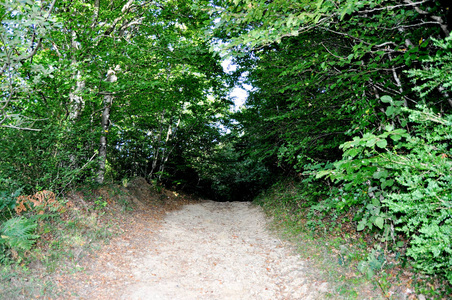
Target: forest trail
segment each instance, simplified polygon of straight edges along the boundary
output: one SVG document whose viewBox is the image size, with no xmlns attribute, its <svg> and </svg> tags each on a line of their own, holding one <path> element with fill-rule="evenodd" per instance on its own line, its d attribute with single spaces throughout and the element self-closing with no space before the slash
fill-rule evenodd
<svg viewBox="0 0 452 300">
<path fill-rule="evenodd" d="M 268 221 L 260 207 L 244 202 L 223 202 L 203 201 L 196 204 L 185 205 L 181 209 L 169 212 L 158 225 L 151 228 L 143 226 L 144 218 L 127 230 L 132 233 L 130 238 L 120 237 L 112 242 L 99 258 L 91 259 L 84 274 L 80 272 L 76 286 L 72 287 L 72 296 L 78 299 L 148 299 L 152 300 L 215 299 L 324 299 L 328 289 L 328 284 L 308 279 L 305 272 L 308 267 L 290 248 L 267 231 Z"/>
</svg>

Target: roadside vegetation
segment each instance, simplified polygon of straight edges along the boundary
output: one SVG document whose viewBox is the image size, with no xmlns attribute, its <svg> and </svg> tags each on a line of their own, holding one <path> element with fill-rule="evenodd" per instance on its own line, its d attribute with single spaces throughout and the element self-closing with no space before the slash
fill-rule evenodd
<svg viewBox="0 0 452 300">
<path fill-rule="evenodd" d="M 311 236 L 314 244 L 324 239 L 338 265 L 370 280 L 388 297 L 395 295 L 398 284 L 404 283 L 416 294 L 438 299 L 450 297 L 452 280 L 452 164 L 451 160 L 452 94 L 452 9 L 449 1 L 386 1 L 330 0 L 308 1 L 219 0 L 173 1 L 23 1 L 13 0 L 0 5 L 0 261 L 6 269 L 14 265 L 27 269 L 32 257 L 44 260 L 54 256 L 79 257 L 78 250 L 66 253 L 66 248 L 85 249 L 91 236 L 101 240 L 113 232 L 88 225 L 90 218 L 103 217 L 108 224 L 108 214 L 100 214 L 111 205 L 103 195 L 96 195 L 71 207 L 70 195 L 83 187 L 86 191 L 103 189 L 108 184 L 124 185 L 139 176 L 157 189 L 167 188 L 221 201 L 251 200 L 260 195 L 256 201 L 293 233 L 293 238 Z M 229 94 L 234 86 L 250 86 L 245 105 L 238 110 Z M 229 61 L 236 67 L 234 72 L 224 72 L 223 61 Z M 12 283 L 19 276 L 9 275 L 1 275 Z M 346 287 L 344 295 L 353 295 L 352 288 Z M 127 214 L 128 201 L 121 206 Z"/>
<path fill-rule="evenodd" d="M 141 215 L 145 215 L 148 220 L 147 225 L 158 224 L 167 212 L 193 201 L 193 197 L 173 192 L 161 187 L 156 187 L 147 183 L 144 178 L 138 177 L 124 184 L 110 184 L 102 186 L 84 186 L 55 201 L 53 193 L 45 191 L 26 198 L 32 201 L 21 201 L 27 209 L 19 213 L 19 217 L 11 218 L 2 224 L 2 251 L 0 276 L 0 299 L 21 299 L 40 298 L 47 299 L 66 298 L 71 282 L 61 282 L 62 278 L 69 277 L 78 272 L 84 272 L 83 261 L 91 258 L 95 259 L 97 253 L 116 236 L 127 233 L 128 227 Z M 46 205 L 34 205 L 34 200 L 41 198 Z M 52 206 L 47 208 L 50 201 Z"/>
<path fill-rule="evenodd" d="M 385 241 L 378 230 L 357 230 L 358 222 L 356 217 L 359 213 L 359 207 L 346 210 L 339 210 L 332 208 L 326 193 L 318 192 L 321 186 L 314 185 L 298 180 L 289 180 L 285 179 L 257 197 L 255 203 L 262 206 L 272 220 L 272 227 L 277 235 L 290 242 L 302 258 L 306 260 L 317 271 L 309 275 L 330 283 L 330 293 L 333 299 L 379 299 L 378 294 L 384 299 L 418 299 L 423 296 L 427 299 L 448 299 L 452 292 L 451 286 L 445 281 L 443 276 L 430 275 L 420 272 L 406 254 L 408 243 L 407 239 L 396 245 L 390 241 Z M 318 208 L 330 206 L 327 210 Z"/>
<path fill-rule="evenodd" d="M 229 38 L 229 45 L 246 83 L 253 87 L 243 109 L 234 116 L 238 120 L 237 133 L 247 156 L 263 163 L 279 183 L 261 196 L 258 201 L 277 219 L 284 220 L 291 232 L 312 232 L 326 240 L 343 239 L 338 243 L 328 242 L 339 261 L 337 265 L 351 259 L 343 256 L 344 251 L 351 254 L 355 272 L 372 279 L 386 296 L 390 297 L 398 283 L 407 282 L 399 272 L 398 267 L 413 275 L 408 288 L 429 298 L 449 298 L 451 291 L 452 250 L 450 236 L 452 228 L 451 175 L 452 78 L 450 72 L 452 65 L 451 10 L 447 1 L 324 1 L 308 2 L 296 1 L 263 3 L 243 0 L 238 5 L 225 8 L 226 16 L 217 26 L 219 31 Z M 348 248 L 350 244 L 356 245 L 358 255 Z"/>
<path fill-rule="evenodd" d="M 67 272 L 74 272 L 81 271 L 78 262 L 87 255 L 98 249 L 114 235 L 118 234 L 120 230 L 114 223 L 115 218 L 110 219 L 113 211 L 119 208 L 108 204 L 107 200 L 95 191 L 90 191 L 90 195 L 82 195 L 76 193 L 71 197 L 55 200 L 53 192 L 45 191 L 21 200 L 18 206 L 23 208 L 16 217 L 11 218 L 2 223 L 2 247 L 1 292 L 0 297 L 6 299 L 33 298 L 37 297 L 52 298 L 57 297 L 59 288 L 56 282 L 52 276 L 58 271 Z M 41 197 L 42 203 L 35 206 L 35 200 Z M 128 202 L 124 201 L 123 210 L 128 208 Z M 47 209 L 49 202 L 53 203 L 51 207 Z"/>
</svg>

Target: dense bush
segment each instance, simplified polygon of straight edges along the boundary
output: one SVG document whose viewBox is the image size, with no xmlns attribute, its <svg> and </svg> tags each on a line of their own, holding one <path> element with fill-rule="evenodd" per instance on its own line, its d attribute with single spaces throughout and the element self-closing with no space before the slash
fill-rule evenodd
<svg viewBox="0 0 452 300">
<path fill-rule="evenodd" d="M 396 235 L 409 240 L 407 255 L 413 258 L 414 265 L 428 274 L 441 274 L 452 283 L 452 245 L 451 241 L 452 225 L 452 151 L 450 144 L 452 137 L 452 115 L 436 112 L 426 104 L 418 106 L 415 110 L 404 107 L 402 101 L 394 101 L 390 96 L 383 96 L 381 101 L 389 104 L 385 114 L 400 122 L 392 122 L 400 128 L 388 124 L 383 133 L 377 134 L 369 132 L 341 145 L 344 152 L 342 160 L 337 161 L 333 169 L 319 171 L 318 178 L 326 175 L 342 184 L 345 193 L 335 200 L 339 203 L 362 206 L 362 213 L 359 217 L 358 230 L 377 228 L 382 234 L 383 240 L 397 242 Z M 437 55 L 424 60 L 429 64 L 428 69 L 409 71 L 415 81 L 422 81 L 422 85 L 417 88 L 426 103 L 429 92 L 438 87 L 447 94 L 451 90 L 450 77 L 444 70 L 449 70 L 452 66 L 450 53 L 438 51 Z M 452 49 L 452 37 L 434 43 L 442 50 Z"/>
<path fill-rule="evenodd" d="M 385 132 L 379 135 L 368 133 L 342 145 L 345 158 L 335 163 L 335 169 L 319 171 L 319 176 L 327 175 L 334 180 L 343 182 L 344 194 L 336 201 L 350 205 L 363 205 L 364 211 L 358 223 L 358 230 L 362 230 L 366 227 L 375 228 L 381 231 L 385 239 L 396 242 L 395 237 L 399 233 L 410 240 L 407 255 L 412 257 L 416 266 L 430 274 L 444 274 L 452 283 L 452 246 L 450 237 L 452 232 L 452 184 L 452 168 L 451 151 L 449 144 L 451 139 L 452 115 L 444 118 L 424 107 L 420 110 L 401 109 L 409 114 L 410 121 L 417 123 L 411 133 L 404 129 L 396 129 L 392 126 L 387 126 Z M 366 195 L 357 201 L 356 194 Z"/>
<path fill-rule="evenodd" d="M 51 189 L 57 191 L 69 187 L 71 183 L 76 183 L 95 175 L 97 167 L 94 154 L 98 143 L 94 143 L 96 134 L 93 130 L 79 124 L 68 126 L 53 124 L 41 124 L 42 130 L 37 132 L 31 131 L 20 131 L 8 128 L 0 128 L 2 156 L 0 158 L 0 178 L 7 178 L 10 182 L 23 189 L 24 193 L 31 194 L 43 189 Z"/>
</svg>

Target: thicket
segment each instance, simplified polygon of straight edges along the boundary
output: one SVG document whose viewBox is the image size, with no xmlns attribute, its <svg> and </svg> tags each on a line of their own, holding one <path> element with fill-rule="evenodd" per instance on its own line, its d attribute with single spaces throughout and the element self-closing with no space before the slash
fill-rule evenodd
<svg viewBox="0 0 452 300">
<path fill-rule="evenodd" d="M 439 275 L 451 281 L 451 159 L 450 134 L 452 103 L 451 9 L 447 1 L 280 1 L 248 0 L 226 1 L 173 1 L 162 3 L 151 1 L 65 1 L 7 1 L 1 5 L 0 48 L 0 195 L 1 247 L 26 248 L 33 243 L 36 219 L 16 216 L 19 195 L 33 195 L 44 190 L 52 190 L 57 196 L 81 184 L 102 184 L 110 181 L 125 181 L 139 175 L 150 181 L 203 194 L 218 200 L 250 199 L 282 175 L 301 179 L 304 191 L 281 205 L 292 211 L 306 211 L 336 215 L 352 215 L 356 230 L 375 235 L 390 248 L 402 245 L 415 266 L 426 273 Z M 237 113 L 231 110 L 233 103 L 227 95 L 233 84 L 247 83 L 252 87 L 245 105 Z M 222 70 L 221 63 L 228 56 L 238 67 L 228 75 Z M 6 236 L 16 236 L 18 243 L 12 243 Z"/>
<path fill-rule="evenodd" d="M 315 3 L 298 1 L 272 2 L 242 0 L 222 8 L 225 16 L 218 25 L 219 36 L 229 41 L 227 48 L 234 52 L 236 62 L 243 67 L 237 71 L 246 74 L 246 82 L 253 87 L 244 108 L 234 116 L 239 121 L 242 140 L 250 157 L 261 162 L 274 173 L 281 173 L 301 181 L 300 192 L 292 197 L 281 196 L 281 207 L 272 210 L 293 214 L 290 218 L 310 218 L 313 225 L 321 221 L 317 216 L 348 217 L 357 230 L 375 237 L 375 243 L 384 243 L 386 251 L 404 252 L 414 266 L 423 273 L 436 275 L 451 282 L 452 250 L 450 241 L 451 225 L 451 105 L 451 9 L 446 1 L 416 3 L 409 1 L 319 1 Z M 269 198 L 271 205 L 278 203 Z"/>
<path fill-rule="evenodd" d="M 209 153 L 214 151 L 221 138 L 221 124 L 226 123 L 231 103 L 225 96 L 233 81 L 221 68 L 221 57 L 214 51 L 210 51 L 209 39 L 206 34 L 213 19 L 203 7 L 208 7 L 209 1 L 174 1 L 163 3 L 148 1 L 28 1 L 8 1 L 0 5 L 0 244 L 4 254 L 10 256 L 15 251 L 27 251 L 36 239 L 35 230 L 40 217 L 17 215 L 18 197 L 31 196 L 45 190 L 53 191 L 60 202 L 63 195 L 82 185 L 86 187 L 127 180 L 140 175 L 155 183 L 198 191 L 201 178 L 199 168 L 209 166 Z"/>
<path fill-rule="evenodd" d="M 452 138 L 452 115 L 436 112 L 425 104 L 413 109 L 403 107 L 403 103 L 395 101 L 387 95 L 381 100 L 390 104 L 386 111 L 386 115 L 399 117 L 403 120 L 399 126 L 388 124 L 380 134 L 367 133 L 341 145 L 344 152 L 343 158 L 335 163 L 333 169 L 319 171 L 317 177 L 327 176 L 342 185 L 342 193 L 331 202 L 335 209 L 356 206 L 362 206 L 356 218 L 358 231 L 375 228 L 381 235 L 382 241 L 394 244 L 408 240 L 407 255 L 413 259 L 414 265 L 426 273 L 442 275 L 452 283 L 452 249 L 451 245 L 452 221 L 452 175 L 451 144 Z M 431 64 L 428 71 L 413 70 L 409 73 L 414 80 L 424 82 L 418 89 L 426 91 L 420 95 L 428 99 L 430 90 L 442 85 L 449 93 L 451 76 L 442 72 L 452 69 L 451 51 L 452 47 L 452 38 L 448 37 L 443 41 L 434 41 L 441 50 L 434 56 L 425 61 Z"/>
</svg>

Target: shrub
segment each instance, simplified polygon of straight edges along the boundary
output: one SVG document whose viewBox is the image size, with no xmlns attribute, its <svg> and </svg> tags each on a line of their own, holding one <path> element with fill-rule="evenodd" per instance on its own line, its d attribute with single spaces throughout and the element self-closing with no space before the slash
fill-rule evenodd
<svg viewBox="0 0 452 300">
<path fill-rule="evenodd" d="M 23 216 L 19 216 L 10 219 L 3 223 L 0 228 L 0 246 L 3 248 L 10 248 L 15 258 L 18 258 L 18 252 L 26 251 L 30 250 L 33 245 L 35 241 L 39 236 L 34 233 L 37 226 L 36 222 Z"/>
<path fill-rule="evenodd" d="M 425 107 L 420 107 L 419 110 L 401 109 L 409 114 L 409 120 L 416 124 L 411 133 L 404 129 L 396 129 L 392 126 L 387 126 L 384 133 L 377 135 L 368 133 L 342 145 L 344 152 L 343 159 L 335 163 L 335 169 L 319 171 L 318 177 L 327 176 L 336 181 L 343 181 L 344 187 L 349 193 L 356 192 L 366 186 L 367 198 L 360 203 L 350 203 L 354 205 L 363 204 L 364 212 L 357 229 L 362 231 L 366 226 L 379 228 L 387 241 L 390 237 L 395 241 L 395 233 L 400 233 L 407 237 L 410 243 L 406 254 L 413 258 L 415 266 L 427 273 L 443 275 L 452 283 L 452 245 L 451 241 L 452 225 L 452 163 L 449 143 L 452 138 L 452 116 L 441 117 Z M 345 197 L 339 201 L 349 202 L 353 200 Z"/>
</svg>

